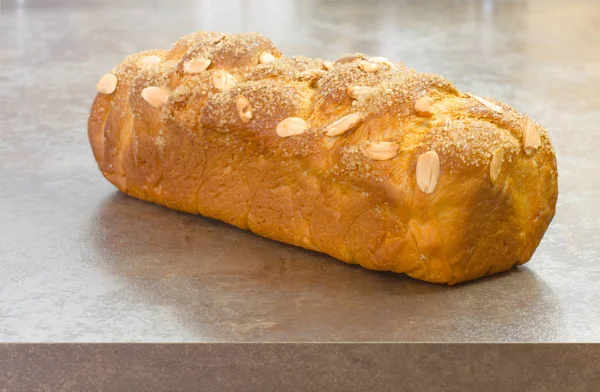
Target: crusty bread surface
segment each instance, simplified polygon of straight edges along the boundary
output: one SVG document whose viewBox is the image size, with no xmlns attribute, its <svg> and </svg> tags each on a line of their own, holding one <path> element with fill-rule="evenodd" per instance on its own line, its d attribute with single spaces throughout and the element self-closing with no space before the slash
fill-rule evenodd
<svg viewBox="0 0 600 392">
<path fill-rule="evenodd" d="M 325 253 L 343 261 L 375 270 L 399 272 L 429 282 L 453 284 L 501 272 L 529 261 L 553 217 L 558 193 L 556 158 L 546 131 L 523 114 L 496 100 L 459 92 L 453 84 L 437 75 L 420 73 L 384 58 L 352 54 L 332 62 L 302 57 L 286 57 L 266 38 L 258 34 L 228 34 L 201 32 L 180 38 L 169 51 L 153 50 L 131 55 L 99 81 L 87 128 L 94 155 L 102 174 L 123 193 L 170 208 L 218 219 L 268 238 Z"/>
</svg>

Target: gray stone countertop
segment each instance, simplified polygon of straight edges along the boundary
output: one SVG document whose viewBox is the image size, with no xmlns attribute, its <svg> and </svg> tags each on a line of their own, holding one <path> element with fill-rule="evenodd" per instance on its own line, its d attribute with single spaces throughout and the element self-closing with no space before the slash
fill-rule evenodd
<svg viewBox="0 0 600 392">
<path fill-rule="evenodd" d="M 594 1 L 426 1 L 245 1 L 4 1 L 0 18 L 0 342 L 242 342 L 377 341 L 480 342 L 484 341 L 579 342 L 600 341 L 600 5 Z M 168 48 L 179 36 L 198 30 L 233 32 L 257 31 L 269 36 L 286 55 L 298 54 L 333 59 L 353 50 L 391 58 L 421 71 L 439 73 L 455 83 L 459 89 L 503 100 L 547 127 L 557 151 L 560 187 L 556 216 L 530 263 L 511 272 L 453 287 L 428 284 L 390 273 L 378 273 L 343 264 L 329 257 L 267 240 L 215 221 L 170 210 L 124 196 L 103 179 L 96 166 L 87 140 L 86 123 L 97 79 L 131 53 L 151 48 Z"/>
</svg>

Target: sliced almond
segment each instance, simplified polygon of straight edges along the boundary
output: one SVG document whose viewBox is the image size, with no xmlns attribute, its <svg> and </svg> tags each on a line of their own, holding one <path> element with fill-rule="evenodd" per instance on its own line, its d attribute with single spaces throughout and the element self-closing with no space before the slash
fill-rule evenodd
<svg viewBox="0 0 600 392">
<path fill-rule="evenodd" d="M 310 128 L 310 124 L 303 119 L 298 117 L 290 117 L 285 119 L 278 123 L 276 127 L 276 132 L 278 136 L 283 137 L 287 137 L 302 134 Z"/>
<path fill-rule="evenodd" d="M 432 98 L 428 96 L 423 96 L 415 101 L 415 109 L 417 113 L 418 114 L 422 116 L 428 117 L 432 115 L 433 113 L 432 106 L 434 102 Z"/>
<path fill-rule="evenodd" d="M 374 72 L 379 68 L 378 64 L 371 62 L 363 60 L 358 63 L 359 68 L 365 72 Z"/>
<path fill-rule="evenodd" d="M 213 73 L 212 80 L 213 86 L 217 89 L 221 90 L 225 90 L 230 88 L 236 85 L 237 79 L 231 74 L 225 71 L 219 70 Z"/>
<path fill-rule="evenodd" d="M 331 124 L 325 128 L 326 135 L 332 137 L 336 136 L 341 135 L 357 127 L 362 120 L 362 115 L 358 113 L 352 113 L 339 119 Z"/>
<path fill-rule="evenodd" d="M 184 63 L 184 73 L 189 74 L 197 74 L 206 70 L 211 64 L 211 60 L 204 58 L 197 58 Z"/>
<path fill-rule="evenodd" d="M 355 99 L 359 99 L 359 97 L 368 94 L 372 93 L 375 89 L 376 88 L 365 86 L 353 86 L 349 88 L 348 87 L 347 93 L 351 98 Z"/>
<path fill-rule="evenodd" d="M 494 153 L 491 160 L 490 165 L 490 179 L 493 186 L 497 182 L 502 166 L 504 159 L 504 149 L 497 149 Z"/>
<path fill-rule="evenodd" d="M 390 67 L 393 67 L 393 63 L 388 59 L 384 57 L 370 57 L 370 61 L 382 64 L 384 64 Z"/>
<path fill-rule="evenodd" d="M 416 170 L 416 178 L 417 184 L 421 191 L 426 194 L 430 194 L 435 190 L 438 180 L 440 172 L 440 162 L 438 154 L 434 151 L 429 151 L 420 155 L 417 161 Z"/>
<path fill-rule="evenodd" d="M 490 102 L 478 96 L 474 95 L 469 95 L 474 98 L 477 101 L 497 113 L 502 114 L 503 110 L 500 106 Z"/>
<path fill-rule="evenodd" d="M 372 143 L 362 151 L 364 155 L 371 159 L 380 161 L 384 160 L 388 160 L 395 157 L 398 153 L 399 147 L 393 143 L 383 141 L 385 142 L 380 142 Z"/>
<path fill-rule="evenodd" d="M 330 70 L 334 68 L 334 63 L 330 61 L 324 61 L 322 65 L 326 70 Z"/>
<path fill-rule="evenodd" d="M 236 107 L 240 118 L 242 122 L 247 123 L 251 120 L 253 116 L 252 107 L 248 99 L 241 95 L 236 97 Z"/>
<path fill-rule="evenodd" d="M 219 35 L 214 38 L 212 42 L 213 44 L 217 44 L 221 42 L 225 37 L 225 34 L 221 33 Z"/>
<path fill-rule="evenodd" d="M 358 53 L 354 53 L 352 54 L 348 54 L 336 60 L 336 63 L 343 64 L 354 63 L 358 61 L 366 60 L 366 56 L 362 54 Z"/>
<path fill-rule="evenodd" d="M 159 87 L 152 86 L 143 89 L 141 95 L 144 100 L 149 104 L 155 108 L 158 109 L 162 108 L 168 101 L 169 97 L 169 91 Z"/>
<path fill-rule="evenodd" d="M 530 156 L 534 154 L 537 149 L 541 145 L 541 141 L 539 133 L 533 125 L 530 124 L 525 127 L 522 138 L 523 147 L 526 154 Z"/>
<path fill-rule="evenodd" d="M 144 57 L 140 59 L 139 64 L 141 66 L 150 66 L 155 65 L 161 62 L 161 58 L 158 56 L 154 55 L 150 55 Z"/>
<path fill-rule="evenodd" d="M 113 93 L 116 89 L 118 82 L 117 77 L 112 74 L 106 74 L 101 77 L 96 86 L 96 88 L 99 93 L 108 95 Z"/>
<path fill-rule="evenodd" d="M 316 69 L 312 69 L 301 72 L 299 75 L 301 78 L 314 79 L 318 79 L 328 72 L 325 72 L 327 71 Z"/>
<path fill-rule="evenodd" d="M 265 51 L 259 54 L 259 63 L 261 64 L 265 64 L 273 62 L 276 58 L 270 53 Z"/>
</svg>

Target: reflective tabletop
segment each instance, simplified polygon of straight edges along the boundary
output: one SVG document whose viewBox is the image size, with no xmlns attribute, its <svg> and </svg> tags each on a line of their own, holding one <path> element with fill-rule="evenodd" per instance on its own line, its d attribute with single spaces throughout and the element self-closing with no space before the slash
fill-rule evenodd
<svg viewBox="0 0 600 392">
<path fill-rule="evenodd" d="M 380 341 L 475 342 L 488 341 L 549 342 L 600 342 L 600 2 L 593 1 L 429 1 L 290 0 L 184 1 L 3 1 L 0 21 L 0 342 L 239 342 Z M 271 38 L 286 55 L 303 55 L 334 59 L 345 53 L 357 51 L 401 61 L 418 70 L 441 74 L 456 84 L 459 89 L 503 100 L 547 127 L 557 152 L 560 189 L 556 216 L 530 263 L 511 272 L 452 287 L 423 283 L 401 275 L 373 272 L 339 262 L 327 256 L 267 240 L 217 221 L 173 211 L 121 195 L 99 173 L 87 140 L 87 118 L 98 78 L 131 53 L 152 48 L 167 48 L 180 36 L 198 30 L 233 32 L 257 31 Z"/>
</svg>

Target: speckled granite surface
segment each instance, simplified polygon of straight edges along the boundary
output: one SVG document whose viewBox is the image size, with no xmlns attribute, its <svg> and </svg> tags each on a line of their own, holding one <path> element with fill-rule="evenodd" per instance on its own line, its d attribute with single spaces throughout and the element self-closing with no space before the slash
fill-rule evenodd
<svg viewBox="0 0 600 392">
<path fill-rule="evenodd" d="M 394 341 L 475 342 L 488 341 L 581 342 L 600 341 L 600 126 L 600 3 L 593 1 L 433 1 L 424 2 L 382 1 L 198 1 L 3 1 L 0 27 L 0 342 L 221 342 Z M 131 53 L 149 48 L 167 48 L 178 36 L 200 29 L 234 32 L 255 30 L 269 36 L 285 53 L 334 58 L 346 52 L 359 51 L 399 60 L 421 71 L 440 73 L 465 91 L 497 98 L 515 106 L 548 128 L 558 155 L 560 191 L 556 217 L 530 264 L 512 272 L 455 287 L 438 286 L 349 266 L 322 255 L 269 241 L 217 222 L 144 203 L 119 194 L 99 174 L 87 142 L 86 121 L 97 78 Z"/>
</svg>

